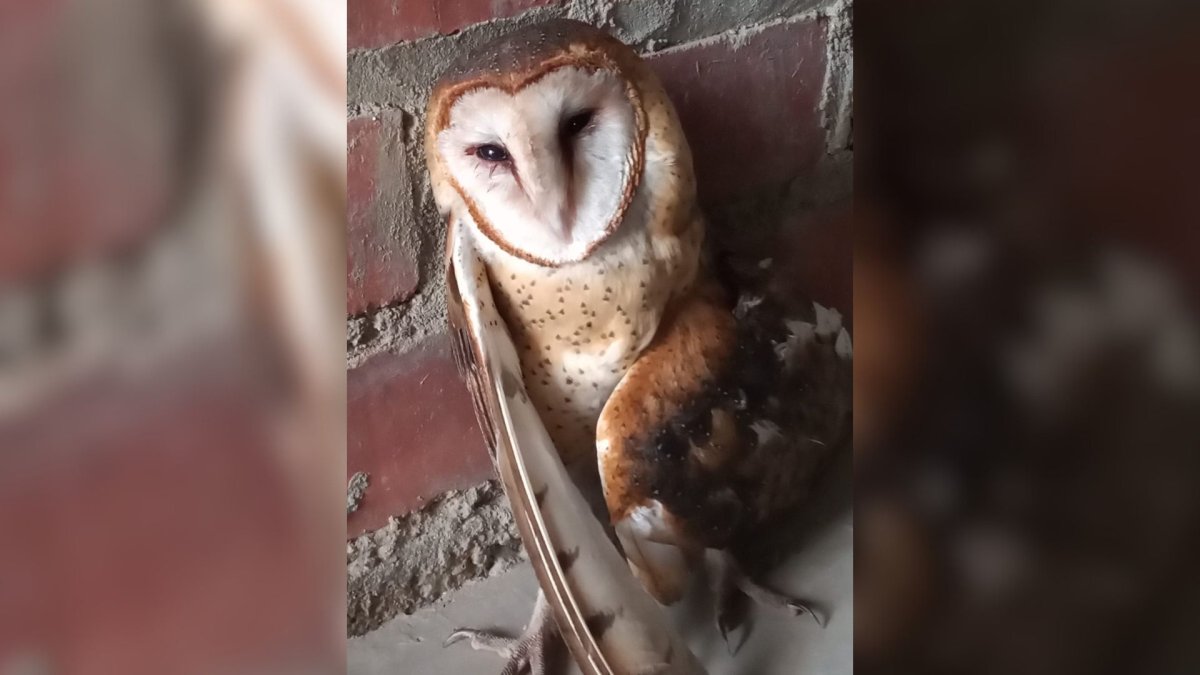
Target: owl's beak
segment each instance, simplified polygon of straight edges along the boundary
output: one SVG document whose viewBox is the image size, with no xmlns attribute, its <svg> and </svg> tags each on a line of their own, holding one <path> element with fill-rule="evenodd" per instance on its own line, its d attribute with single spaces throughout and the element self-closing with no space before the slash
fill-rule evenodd
<svg viewBox="0 0 1200 675">
<path fill-rule="evenodd" d="M 571 241 L 573 224 L 575 217 L 575 201 L 572 192 L 572 183 L 569 167 L 565 166 L 560 159 L 552 157 L 539 157 L 532 163 L 530 175 L 527 180 L 528 184 L 528 196 L 538 212 L 542 214 L 552 235 L 561 239 L 564 244 Z"/>
<path fill-rule="evenodd" d="M 561 239 L 563 243 L 571 242 L 573 219 L 574 221 L 574 206 L 569 194 L 565 194 L 561 189 L 539 195 L 541 203 L 537 205 L 540 213 L 544 214 L 543 218 L 546 226 L 551 235 Z"/>
<path fill-rule="evenodd" d="M 573 197 L 569 185 L 565 188 L 565 194 L 559 208 L 559 233 L 565 243 L 572 241 L 572 228 L 575 216 L 575 210 Z"/>
</svg>

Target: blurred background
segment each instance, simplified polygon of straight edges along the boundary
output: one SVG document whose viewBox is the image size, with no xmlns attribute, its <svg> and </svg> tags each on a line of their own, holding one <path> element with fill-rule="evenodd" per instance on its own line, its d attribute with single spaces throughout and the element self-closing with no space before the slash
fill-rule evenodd
<svg viewBox="0 0 1200 675">
<path fill-rule="evenodd" d="M 0 674 L 103 673 L 107 674 L 333 672 L 343 669 L 344 358 L 343 353 L 345 8 L 313 0 L 19 0 L 0 4 Z"/>
<path fill-rule="evenodd" d="M 346 348 L 352 364 L 424 337 L 430 325 L 385 307 L 425 298 L 426 265 L 386 265 L 391 277 L 347 270 L 346 226 L 371 222 L 346 194 L 347 117 L 367 203 L 377 197 L 376 166 L 398 174 L 414 124 L 402 104 L 421 100 L 424 83 L 382 78 L 383 67 L 409 63 L 417 75 L 443 57 L 430 33 L 469 43 L 486 35 L 463 27 L 498 16 L 567 11 L 559 2 L 492 3 L 485 13 L 346 24 L 346 7 L 314 0 L 11 0 L 0 5 L 0 673 L 319 673 L 345 668 Z M 810 121 L 819 134 L 780 163 L 827 167 L 779 190 L 778 203 L 822 208 L 821 222 L 843 222 L 843 158 L 854 149 L 855 507 L 855 663 L 861 673 L 1192 673 L 1200 661 L 1200 458 L 1200 341 L 1196 307 L 1199 281 L 1200 19 L 1194 2 L 931 0 L 920 4 L 861 0 L 854 5 L 857 102 L 851 119 L 848 62 L 822 63 L 818 75 L 836 93 Z M 752 18 L 735 2 L 676 21 L 654 2 L 570 3 L 571 12 L 605 9 L 640 50 L 691 66 L 680 24 L 740 36 L 728 45 L 696 40 L 705 64 L 731 62 L 705 50 L 758 44 L 738 27 L 814 6 L 771 0 Z M 807 274 L 840 279 L 838 228 L 794 228 Z M 398 366 L 360 383 L 364 391 L 402 391 L 416 371 Z M 837 13 L 825 54 L 848 54 L 849 24 Z M 761 140 L 780 130 L 777 108 L 751 111 Z M 376 482 L 356 517 L 386 519 Z M 722 223 L 759 216 L 748 202 L 715 211 Z M 737 177 L 747 165 L 714 156 L 709 175 Z M 848 309 L 849 295 L 821 277 L 804 286 L 833 289 L 826 301 Z M 358 74 L 347 105 L 346 29 Z M 475 484 L 489 475 L 480 454 L 464 470 Z M 787 25 L 769 34 L 772 50 L 787 50 Z M 370 211 L 409 208 L 403 194 Z M 695 70 L 694 92 L 719 82 Z M 696 113 L 695 128 L 725 123 Z M 363 2 L 366 18 L 391 5 Z M 468 421 L 454 432 L 478 444 Z M 416 313 L 436 317 L 436 301 Z M 362 414 L 386 420 L 378 405 Z"/>
<path fill-rule="evenodd" d="M 1200 341 L 1196 309 L 1200 246 L 1197 154 L 1200 150 L 1200 25 L 1195 2 L 963 0 L 907 3 L 859 0 L 855 13 L 857 66 L 855 213 L 856 669 L 859 673 L 1191 673 L 1200 663 Z"/>
</svg>

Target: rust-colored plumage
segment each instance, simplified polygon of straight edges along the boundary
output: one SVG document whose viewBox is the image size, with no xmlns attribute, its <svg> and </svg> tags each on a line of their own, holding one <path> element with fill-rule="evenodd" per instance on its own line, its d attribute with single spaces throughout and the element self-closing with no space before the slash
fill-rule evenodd
<svg viewBox="0 0 1200 675">
<path fill-rule="evenodd" d="M 848 438 L 849 426 L 849 339 L 835 314 L 816 305 L 811 319 L 785 315 L 777 303 L 766 297 L 744 296 L 736 311 L 716 293 L 696 292 L 663 322 L 659 333 L 614 392 L 600 420 L 601 471 L 609 513 L 636 569 L 659 600 L 672 601 L 683 580 L 670 578 L 687 570 L 671 569 L 671 562 L 638 559 L 636 538 L 677 546 L 687 559 L 707 549 L 726 549 L 738 538 L 800 503 L 832 450 Z"/>
</svg>

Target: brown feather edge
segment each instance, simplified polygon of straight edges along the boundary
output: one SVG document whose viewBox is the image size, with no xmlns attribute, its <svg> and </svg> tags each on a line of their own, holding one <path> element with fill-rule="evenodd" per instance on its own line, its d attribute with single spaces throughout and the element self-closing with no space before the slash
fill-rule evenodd
<svg viewBox="0 0 1200 675">
<path fill-rule="evenodd" d="M 485 434 L 504 488 L 514 514 L 518 527 L 539 583 L 554 613 L 560 632 L 584 675 L 615 675 L 588 625 L 588 618 L 579 605 L 543 523 L 540 529 L 533 514 L 538 507 L 532 487 L 515 474 L 515 451 L 505 435 L 499 434 L 500 405 L 489 385 L 481 346 L 474 338 L 470 319 L 464 308 L 453 265 L 453 254 L 456 225 L 452 222 L 448 228 L 446 270 L 448 297 L 448 315 L 456 336 L 453 349 L 456 359 L 471 391 L 477 418 Z M 563 597 L 571 597 L 572 603 L 564 602 Z"/>
</svg>

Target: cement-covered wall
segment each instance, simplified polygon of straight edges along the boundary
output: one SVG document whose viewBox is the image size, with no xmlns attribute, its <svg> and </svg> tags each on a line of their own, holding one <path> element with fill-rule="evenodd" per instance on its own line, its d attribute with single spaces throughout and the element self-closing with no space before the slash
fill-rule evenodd
<svg viewBox="0 0 1200 675">
<path fill-rule="evenodd" d="M 602 26 L 643 53 L 664 83 L 678 110 L 695 156 L 700 193 L 713 238 L 730 246 L 777 250 L 795 264 L 791 278 L 803 292 L 824 303 L 849 310 L 849 233 L 844 230 L 845 199 L 850 195 L 852 65 L 849 0 L 462 0 L 351 0 L 349 20 L 348 91 L 348 257 L 347 264 L 349 473 L 367 473 L 370 484 L 348 522 L 350 537 L 367 537 L 451 490 L 466 490 L 491 478 L 492 470 L 473 420 L 469 400 L 450 359 L 445 330 L 442 254 L 444 225 L 434 212 L 421 145 L 425 101 L 436 77 L 452 56 L 515 28 L 554 17 L 570 17 Z M 377 594 L 404 593 L 405 561 L 392 560 L 385 580 L 358 556 L 351 582 L 351 619 L 355 626 L 377 625 L 382 616 L 363 617 L 381 608 L 411 607 L 412 601 L 384 601 Z M 511 540 L 480 543 L 483 550 L 509 551 Z M 502 536 L 512 536 L 509 528 L 491 528 Z"/>
</svg>

